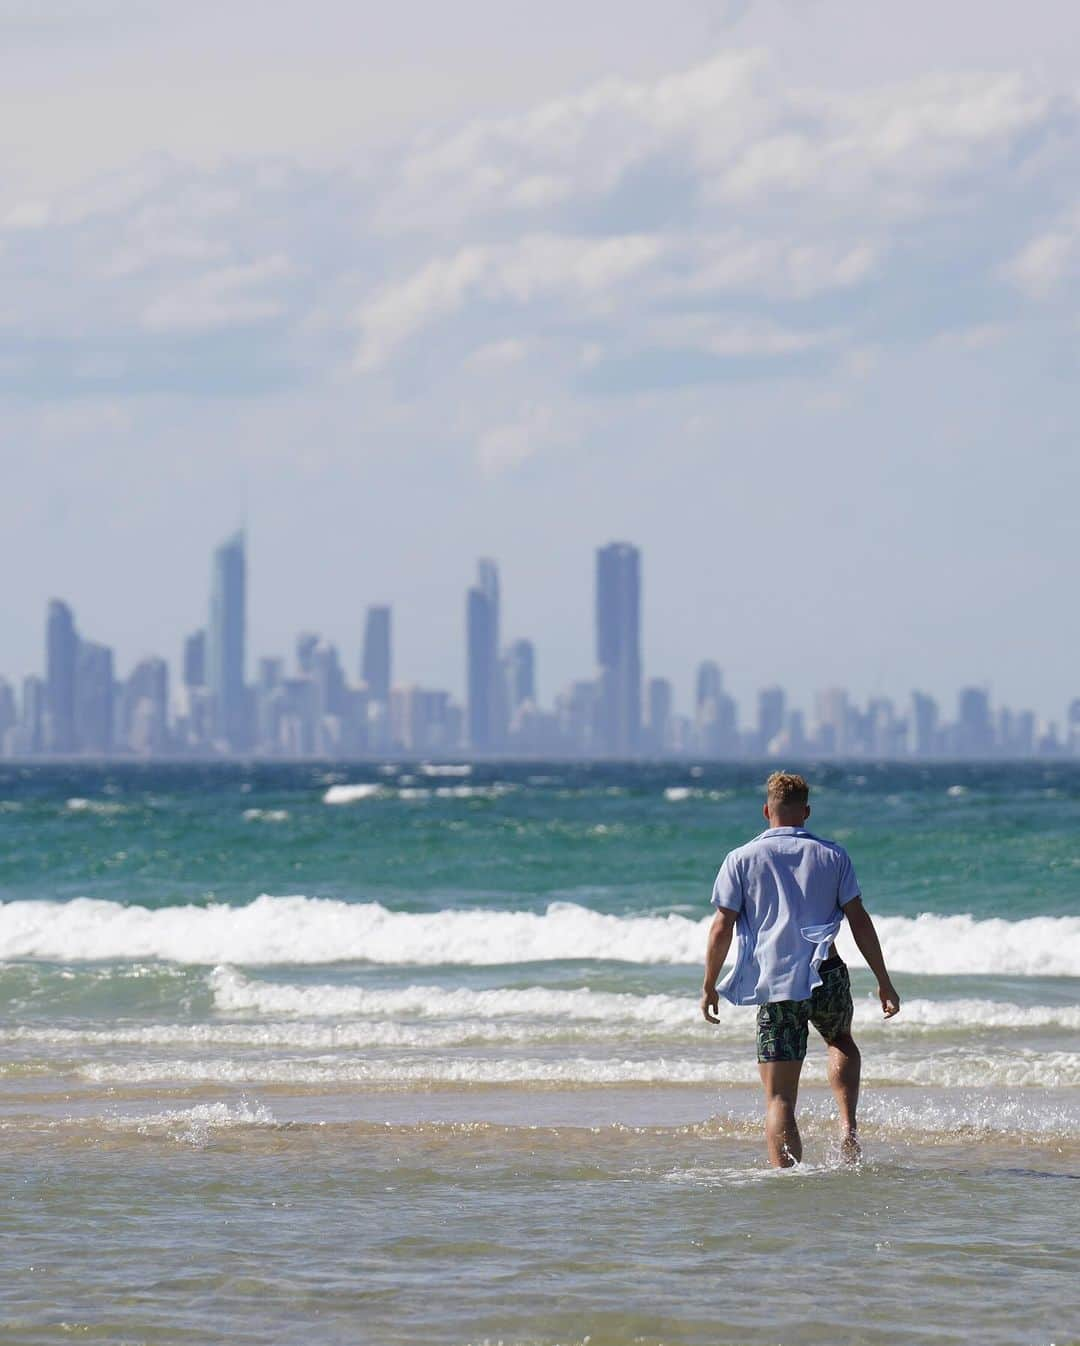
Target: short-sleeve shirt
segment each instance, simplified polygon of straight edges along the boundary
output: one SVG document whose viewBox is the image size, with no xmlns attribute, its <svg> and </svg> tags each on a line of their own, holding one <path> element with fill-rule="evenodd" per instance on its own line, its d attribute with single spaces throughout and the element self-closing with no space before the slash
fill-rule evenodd
<svg viewBox="0 0 1080 1346">
<path fill-rule="evenodd" d="M 737 912 L 738 951 L 733 969 L 720 984 L 718 991 L 734 1004 L 759 1004 L 787 1000 L 805 1000 L 822 981 L 818 971 L 840 926 L 843 907 L 861 895 L 851 860 L 844 848 L 798 827 L 771 828 L 727 855 L 713 885 L 712 906 Z"/>
</svg>

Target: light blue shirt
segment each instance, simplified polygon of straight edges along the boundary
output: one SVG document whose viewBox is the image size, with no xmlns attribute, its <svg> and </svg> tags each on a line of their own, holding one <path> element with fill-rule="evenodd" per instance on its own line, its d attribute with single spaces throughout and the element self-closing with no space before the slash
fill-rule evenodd
<svg viewBox="0 0 1080 1346">
<path fill-rule="evenodd" d="M 712 905 L 738 913 L 736 962 L 717 990 L 734 1005 L 806 999 L 822 981 L 818 971 L 842 922 L 842 908 L 861 894 L 851 861 L 842 846 L 819 838 L 803 828 L 783 827 L 768 829 L 726 857 L 715 880 Z"/>
</svg>

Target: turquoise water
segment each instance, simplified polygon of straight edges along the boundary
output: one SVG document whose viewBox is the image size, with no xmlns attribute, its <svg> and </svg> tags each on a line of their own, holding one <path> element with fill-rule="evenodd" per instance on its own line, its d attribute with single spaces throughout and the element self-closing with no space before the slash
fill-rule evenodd
<svg viewBox="0 0 1080 1346">
<path fill-rule="evenodd" d="M 807 1163 L 773 1175 L 762 1155 L 752 1013 L 727 1008 L 713 1029 L 696 1010 L 711 879 L 725 851 L 759 830 L 761 768 L 665 766 L 9 767 L 0 772 L 0 1161 L 7 1196 L 0 1223 L 0 1333 L 5 1341 L 591 1343 L 1078 1342 L 1080 1303 L 1073 1281 L 1080 1111 L 1080 765 L 811 767 L 815 829 L 849 847 L 904 1002 L 897 1020 L 881 1022 L 870 977 L 848 944 L 864 1065 L 864 1165 L 853 1171 L 838 1164 L 822 1049 L 811 1045 L 801 1103 Z"/>
</svg>

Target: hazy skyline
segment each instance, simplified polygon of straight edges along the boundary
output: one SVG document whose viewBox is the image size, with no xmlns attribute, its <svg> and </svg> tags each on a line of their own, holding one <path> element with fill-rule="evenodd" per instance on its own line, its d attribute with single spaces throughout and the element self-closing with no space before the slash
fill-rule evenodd
<svg viewBox="0 0 1080 1346">
<path fill-rule="evenodd" d="M 802 702 L 831 684 L 902 699 L 918 685 L 946 704 L 967 683 L 1056 720 L 1079 688 L 1080 632 L 1070 610 L 1075 541 L 1080 196 L 1075 7 L 913 3 L 884 41 L 880 15 L 850 4 L 706 4 L 546 6 L 543 19 L 494 4 L 317 7 L 228 8 L 91 2 L 46 21 L 28 5 L 0 0 L 0 64 L 16 112 L 0 132 L 0 398 L 3 404 L 3 672 L 15 676 L 40 669 L 46 599 L 65 598 L 125 671 L 149 651 L 179 661 L 174 635 L 204 622 L 210 548 L 241 523 L 249 535 L 251 651 L 288 653 L 301 625 L 322 631 L 355 673 L 367 605 L 395 607 L 395 678 L 464 691 L 461 597 L 480 555 L 500 561 L 502 638 L 535 640 L 542 698 L 592 666 L 593 549 L 611 538 L 632 538 L 646 556 L 642 625 L 645 675 L 671 677 L 683 708 L 699 661 L 715 658 L 742 707 L 774 680 Z"/>
</svg>

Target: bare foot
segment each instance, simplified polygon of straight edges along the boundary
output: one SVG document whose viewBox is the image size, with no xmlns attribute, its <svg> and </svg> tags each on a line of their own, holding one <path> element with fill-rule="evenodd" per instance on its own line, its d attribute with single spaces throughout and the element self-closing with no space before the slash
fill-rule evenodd
<svg viewBox="0 0 1080 1346">
<path fill-rule="evenodd" d="M 862 1155 L 861 1147 L 854 1130 L 844 1134 L 841 1139 L 840 1154 L 842 1161 L 848 1164 L 857 1164 L 861 1161 Z"/>
</svg>

